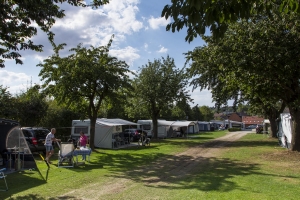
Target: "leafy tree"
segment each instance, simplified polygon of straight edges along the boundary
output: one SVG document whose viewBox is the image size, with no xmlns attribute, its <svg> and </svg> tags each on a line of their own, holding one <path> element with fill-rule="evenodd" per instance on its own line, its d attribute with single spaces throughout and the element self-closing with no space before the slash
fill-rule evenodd
<svg viewBox="0 0 300 200">
<path fill-rule="evenodd" d="M 19 121 L 22 126 L 29 126 L 31 127 L 38 126 L 40 122 L 41 118 L 43 118 L 47 113 L 48 105 L 46 101 L 45 94 L 44 94 L 39 90 L 41 89 L 39 85 L 34 85 L 28 89 L 24 92 L 16 96 L 16 102 L 15 106 L 18 111 L 17 114 L 17 121 Z"/>
<path fill-rule="evenodd" d="M 0 64 L 1 68 L 5 67 L 4 62 L 5 59 L 14 59 L 17 64 L 22 64 L 21 55 L 19 51 L 28 49 L 40 52 L 43 46 L 39 44 L 34 44 L 30 38 L 37 34 L 37 28 L 35 24 L 43 31 L 47 34 L 50 41 L 53 41 L 54 34 L 50 30 L 55 22 L 56 18 L 62 18 L 65 16 L 64 11 L 57 5 L 60 3 L 67 3 L 74 6 L 80 6 L 85 7 L 90 6 L 97 8 L 100 6 L 109 2 L 108 0 L 93 0 L 93 3 L 88 5 L 83 2 L 83 0 L 6 0 L 0 2 L 0 14 L 1 18 L 0 25 L 0 57 L 1 55 Z"/>
<path fill-rule="evenodd" d="M 214 115 L 211 109 L 207 106 L 202 106 L 199 108 L 201 113 L 203 117 L 203 121 L 209 121 L 213 119 L 214 119 Z"/>
<path fill-rule="evenodd" d="M 77 113 L 71 109 L 68 109 L 66 105 L 63 103 L 59 103 L 54 99 L 48 99 L 46 100 L 48 107 L 47 113 L 44 114 L 39 123 L 38 126 L 42 127 L 46 127 L 50 130 L 52 128 L 56 128 L 57 132 L 57 134 L 56 132 L 57 138 L 61 138 L 64 141 L 68 141 L 66 140 L 70 137 L 71 131 L 71 121 L 74 119 L 79 119 L 81 113 Z"/>
<path fill-rule="evenodd" d="M 4 86 L 0 85 L 0 117 L 2 118 L 11 119 L 15 119 L 17 111 L 15 107 L 15 99 L 10 93 L 7 89 L 9 88 L 5 87 L 2 87 Z"/>
<path fill-rule="evenodd" d="M 224 103 L 230 98 L 239 98 L 257 103 L 259 99 L 263 106 L 269 106 L 281 101 L 288 106 L 292 116 L 293 122 L 292 150 L 300 151 L 300 111 L 299 107 L 300 91 L 299 78 L 300 80 L 299 63 L 299 53 L 300 49 L 298 44 L 299 38 L 299 23 L 300 17 L 296 14 L 286 14 L 273 12 L 271 18 L 265 17 L 266 15 L 257 15 L 251 18 L 251 21 L 242 21 L 236 24 L 232 24 L 221 41 L 217 43 L 210 37 L 204 37 L 209 45 L 195 49 L 188 57 L 193 60 L 190 73 L 192 75 L 202 76 L 193 80 L 194 86 L 209 87 L 213 89 L 213 97 L 216 102 Z"/>
<path fill-rule="evenodd" d="M 141 67 L 138 75 L 135 79 L 135 92 L 137 99 L 139 99 L 138 105 L 135 107 L 142 107 L 146 109 L 148 113 L 151 117 L 153 124 L 154 138 L 157 138 L 157 121 L 162 111 L 171 108 L 174 103 L 181 100 L 185 98 L 190 100 L 189 96 L 185 90 L 188 83 L 187 77 L 185 73 L 184 69 L 177 69 L 173 59 L 167 55 L 168 58 L 156 59 L 152 62 L 148 61 L 146 65 Z"/>
<path fill-rule="evenodd" d="M 90 126 L 90 144 L 92 149 L 94 149 L 94 140 L 96 119 L 99 114 L 101 103 L 109 97 L 117 95 L 124 89 L 130 87 L 129 78 L 127 74 L 130 73 L 128 65 L 124 61 L 120 61 L 115 57 L 109 56 L 109 49 L 112 42 L 112 38 L 106 46 L 94 47 L 86 48 L 79 45 L 75 48 L 69 50 L 74 53 L 66 57 L 59 57 L 59 50 L 63 49 L 63 45 L 54 48 L 56 53 L 37 66 L 42 67 L 40 75 L 44 81 L 44 86 L 49 94 L 53 95 L 58 102 L 59 103 L 64 103 L 73 109 L 77 112 L 81 113 L 81 119 L 89 118 L 91 123 Z"/>
<path fill-rule="evenodd" d="M 299 12 L 298 6 L 299 2 L 296 0 L 289 0 L 277 1 L 269 0 L 265 1 L 257 0 L 233 0 L 229 1 L 219 0 L 214 1 L 208 0 L 172 0 L 170 5 L 166 5 L 162 11 L 161 16 L 167 19 L 172 17 L 173 21 L 165 27 L 167 31 L 171 30 L 172 32 L 179 31 L 185 27 L 187 27 L 187 35 L 184 40 L 191 42 L 198 35 L 204 35 L 206 31 L 206 28 L 210 28 L 213 37 L 218 38 L 222 37 L 227 29 L 229 24 L 237 21 L 240 19 L 249 19 L 252 14 L 259 13 L 265 11 L 271 14 L 272 10 L 278 10 L 286 12 L 291 11 Z"/>
<path fill-rule="evenodd" d="M 198 108 L 198 104 L 192 108 L 192 115 L 191 120 L 196 121 L 202 121 L 203 117 L 203 116 L 201 112 L 199 106 Z"/>
</svg>

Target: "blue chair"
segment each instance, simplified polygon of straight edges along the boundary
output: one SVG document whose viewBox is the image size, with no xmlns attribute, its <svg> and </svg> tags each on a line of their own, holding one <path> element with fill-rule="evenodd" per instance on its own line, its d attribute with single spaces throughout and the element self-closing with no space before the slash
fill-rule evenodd
<svg viewBox="0 0 300 200">
<path fill-rule="evenodd" d="M 6 180 L 6 176 L 3 171 L 7 170 L 4 168 L 2 169 L 0 169 L 0 179 L 4 179 L 5 184 L 6 186 L 6 190 L 0 189 L 0 191 L 8 191 L 8 188 Z"/>
</svg>

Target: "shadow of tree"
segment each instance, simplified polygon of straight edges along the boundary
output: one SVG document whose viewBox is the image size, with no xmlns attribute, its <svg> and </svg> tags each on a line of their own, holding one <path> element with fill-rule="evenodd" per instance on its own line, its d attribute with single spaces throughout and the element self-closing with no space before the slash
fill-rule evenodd
<svg viewBox="0 0 300 200">
<path fill-rule="evenodd" d="M 172 189 L 195 189 L 205 191 L 211 191 L 215 190 L 224 191 L 228 191 L 233 190 L 239 187 L 236 183 L 232 181 L 232 177 L 239 176 L 246 176 L 254 174 L 265 176 L 279 176 L 277 175 L 259 173 L 260 165 L 253 163 L 242 163 L 236 160 L 232 160 L 221 158 L 199 156 L 197 157 L 185 155 L 170 155 L 159 152 L 159 145 L 134 147 L 128 149 L 120 149 L 112 151 L 106 151 L 99 149 L 93 152 L 93 161 L 83 167 L 67 168 L 69 175 L 79 172 L 83 172 L 88 173 L 89 170 L 102 169 L 103 167 L 110 172 L 108 176 L 110 177 L 131 179 L 136 182 L 140 182 L 149 187 L 156 187 Z M 17 194 L 18 192 L 28 190 L 46 183 L 45 179 L 39 179 L 28 176 L 25 178 L 20 177 L 32 172 L 10 174 L 7 178 L 9 185 L 14 185 L 14 188 L 9 188 L 9 192 L 4 192 L 0 194 L 2 199 L 10 198 L 10 194 Z M 252 147 L 267 146 L 272 147 L 277 144 L 274 140 L 248 141 L 244 141 L 226 142 L 222 144 L 229 148 L 244 147 Z M 206 148 L 219 148 L 220 141 L 216 140 L 202 144 L 196 143 L 192 143 L 189 140 L 177 142 L 175 138 L 171 140 L 161 140 L 160 145 L 184 145 L 200 146 Z M 26 195 L 17 197 L 10 199 L 46 199 L 38 195 Z M 77 199 L 73 195 L 49 199 Z M 30 182 L 30 184 L 25 183 Z"/>
</svg>

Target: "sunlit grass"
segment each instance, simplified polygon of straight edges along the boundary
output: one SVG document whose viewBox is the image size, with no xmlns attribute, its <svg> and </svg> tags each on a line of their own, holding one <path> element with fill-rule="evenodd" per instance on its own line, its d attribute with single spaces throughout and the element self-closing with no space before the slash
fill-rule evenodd
<svg viewBox="0 0 300 200">
<path fill-rule="evenodd" d="M 180 138 L 152 140 L 150 146 L 144 147 L 134 147 L 116 150 L 96 149 L 92 154 L 90 163 L 72 168 L 59 168 L 55 165 L 51 165 L 49 172 L 45 163 L 36 156 L 38 169 L 31 171 L 27 170 L 13 173 L 7 176 L 9 191 L 0 193 L 0 199 L 44 199 L 50 197 L 54 198 L 63 194 L 72 199 L 76 198 L 76 190 L 81 187 L 92 188 L 94 184 L 109 185 L 117 177 L 128 179 L 127 186 L 122 191 L 111 194 L 103 194 L 100 198 L 107 199 L 278 199 L 284 197 L 284 199 L 298 199 L 299 195 L 300 165 L 300 159 L 284 159 L 280 158 L 286 154 L 286 150 L 277 145 L 277 140 L 268 138 L 260 134 L 249 134 L 240 140 L 231 144 L 223 150 L 221 157 L 206 158 L 196 171 L 187 176 L 179 177 L 170 177 L 167 183 L 155 187 L 142 183 L 143 172 L 128 172 L 141 166 L 149 166 L 158 159 L 169 159 L 175 154 L 209 140 L 225 135 L 226 131 L 217 131 L 190 135 L 188 139 Z M 150 174 L 155 177 L 162 175 L 160 171 L 153 169 Z M 90 197 L 96 199 L 92 194 L 87 194 L 86 198 Z"/>
</svg>

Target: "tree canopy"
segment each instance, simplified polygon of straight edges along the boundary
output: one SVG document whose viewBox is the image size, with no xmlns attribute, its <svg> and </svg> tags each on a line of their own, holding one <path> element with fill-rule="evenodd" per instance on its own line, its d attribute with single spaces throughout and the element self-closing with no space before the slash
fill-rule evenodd
<svg viewBox="0 0 300 200">
<path fill-rule="evenodd" d="M 71 108 L 81 113 L 81 119 L 86 119 L 87 116 L 91 121 L 90 140 L 91 149 L 94 147 L 94 137 L 95 125 L 103 99 L 114 98 L 123 93 L 121 91 L 131 87 L 128 74 L 130 74 L 129 67 L 124 61 L 120 61 L 115 57 L 109 56 L 109 50 L 112 42 L 111 38 L 107 46 L 93 47 L 88 48 L 84 47 L 80 44 L 75 48 L 69 50 L 74 53 L 66 57 L 60 57 L 59 52 L 64 46 L 60 45 L 54 49 L 56 53 L 37 66 L 43 67 L 41 68 L 40 75 L 44 81 L 45 92 L 55 97 L 58 103 L 64 103 Z"/>
<path fill-rule="evenodd" d="M 85 7 L 90 6 L 96 8 L 109 2 L 109 0 L 94 0 L 91 4 L 87 5 L 84 1 L 80 0 L 5 0 L 0 2 L 0 58 L 0 68 L 5 67 L 5 59 L 14 59 L 18 65 L 24 63 L 20 58 L 21 56 L 20 51 L 28 49 L 40 52 L 43 47 L 41 44 L 34 44 L 31 38 L 38 33 L 36 25 L 47 34 L 50 41 L 53 41 L 54 34 L 50 30 L 57 18 L 62 18 L 65 16 L 64 11 L 59 7 L 59 3 L 67 3 L 74 6 L 81 6 Z"/>
<path fill-rule="evenodd" d="M 197 76 L 192 82 L 195 87 L 208 88 L 212 89 L 213 97 L 216 102 L 222 103 L 226 102 L 229 98 L 240 98 L 247 101 L 258 102 L 269 107 L 281 101 L 288 106 L 293 117 L 293 134 L 292 149 L 300 151 L 300 131 L 297 125 L 300 121 L 299 109 L 300 89 L 299 81 L 300 77 L 299 66 L 299 36 L 299 15 L 293 14 L 278 13 L 274 12 L 271 18 L 260 15 L 253 16 L 250 21 L 243 21 L 230 25 L 228 30 L 219 42 L 214 41 L 211 37 L 204 37 L 207 43 L 207 46 L 197 48 L 192 52 L 188 53 L 188 59 L 192 60 L 190 71 L 191 76 Z"/>
<path fill-rule="evenodd" d="M 286 12 L 291 11 L 299 12 L 298 6 L 299 2 L 296 0 L 285 0 L 281 1 L 271 0 L 264 1 L 258 0 L 230 0 L 232 1 L 217 0 L 213 1 L 209 0 L 172 0 L 171 5 L 167 5 L 163 8 L 161 16 L 167 19 L 172 17 L 173 21 L 167 25 L 166 29 L 167 31 L 171 30 L 172 32 L 179 31 L 185 27 L 187 28 L 187 34 L 185 38 L 186 41 L 190 42 L 199 35 L 204 35 L 209 27 L 213 37 L 213 38 L 217 39 L 223 36 L 229 25 L 231 23 L 241 19 L 249 19 L 251 15 L 262 12 L 266 12 L 270 13 L 271 9 L 275 9 Z"/>
<path fill-rule="evenodd" d="M 186 91 L 186 87 L 188 83 L 188 80 L 184 69 L 177 69 L 173 58 L 167 56 L 166 58 L 156 59 L 152 62 L 148 61 L 148 63 L 140 68 L 139 74 L 137 76 L 134 80 L 135 84 L 134 83 L 136 97 L 139 101 L 135 108 L 143 107 L 145 108 L 153 121 L 154 131 L 154 137 L 157 137 L 157 120 L 163 110 L 169 110 L 170 106 L 171 108 L 175 102 L 180 101 L 184 99 L 190 99 L 189 95 Z"/>
</svg>

